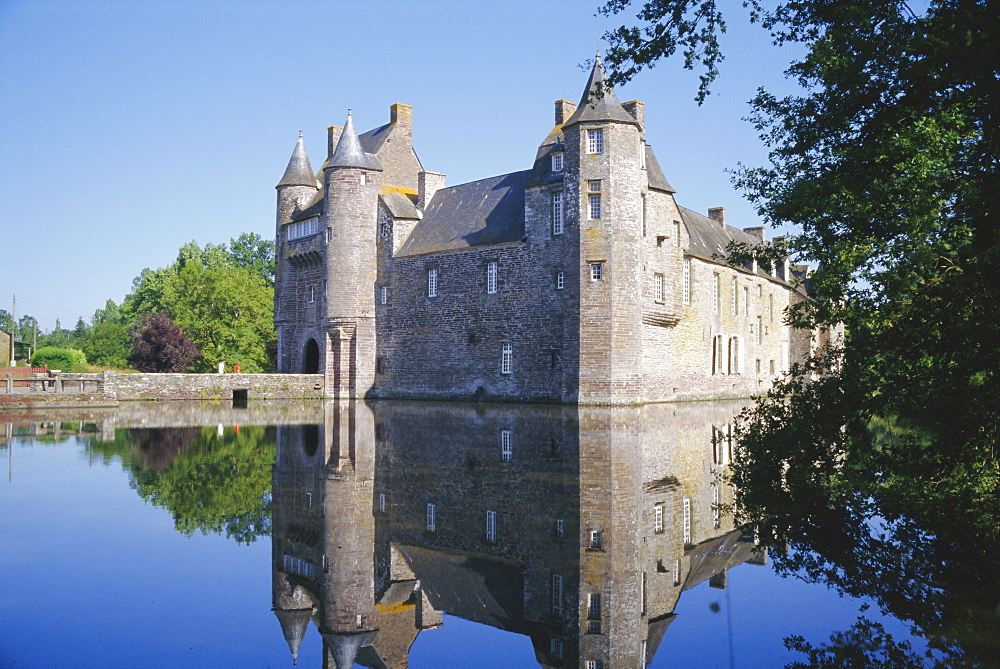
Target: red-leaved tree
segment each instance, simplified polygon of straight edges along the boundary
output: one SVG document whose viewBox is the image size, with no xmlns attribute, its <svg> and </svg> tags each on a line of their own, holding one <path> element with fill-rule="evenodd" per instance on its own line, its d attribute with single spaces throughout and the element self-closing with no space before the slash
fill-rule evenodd
<svg viewBox="0 0 1000 669">
<path fill-rule="evenodd" d="M 166 313 L 160 313 L 148 317 L 142 322 L 133 340 L 133 348 L 130 361 L 135 368 L 144 372 L 183 372 L 197 359 L 200 353 L 197 347 L 174 323 Z"/>
</svg>

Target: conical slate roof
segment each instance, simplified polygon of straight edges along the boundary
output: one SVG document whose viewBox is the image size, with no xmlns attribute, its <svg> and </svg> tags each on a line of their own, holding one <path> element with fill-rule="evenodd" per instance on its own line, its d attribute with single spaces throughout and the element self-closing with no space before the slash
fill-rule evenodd
<svg viewBox="0 0 1000 669">
<path fill-rule="evenodd" d="M 322 635 L 333 657 L 337 669 L 353 669 L 358 653 L 362 647 L 373 643 L 377 634 L 376 630 L 357 633 L 326 633 Z"/>
<path fill-rule="evenodd" d="M 298 140 L 289 162 L 283 176 L 276 187 L 289 186 L 306 186 L 317 187 L 316 179 L 309 160 L 304 146 L 302 132 L 300 131 Z"/>
<path fill-rule="evenodd" d="M 297 609 L 293 610 L 277 609 L 274 612 L 279 621 L 284 636 L 289 646 L 293 659 L 293 664 L 297 664 L 298 652 L 302 641 L 307 630 L 309 621 L 313 611 L 312 609 Z"/>
<path fill-rule="evenodd" d="M 326 168 L 348 167 L 353 168 L 361 168 L 381 171 L 383 169 L 376 157 L 365 152 L 353 123 L 351 112 L 348 109 L 348 117 L 334 153 L 326 163 Z"/>
<path fill-rule="evenodd" d="M 605 84 L 605 70 L 598 54 L 579 104 L 576 110 L 564 124 L 564 127 L 577 123 L 587 121 L 615 121 L 635 124 L 639 124 L 621 105 L 613 89 Z"/>
</svg>

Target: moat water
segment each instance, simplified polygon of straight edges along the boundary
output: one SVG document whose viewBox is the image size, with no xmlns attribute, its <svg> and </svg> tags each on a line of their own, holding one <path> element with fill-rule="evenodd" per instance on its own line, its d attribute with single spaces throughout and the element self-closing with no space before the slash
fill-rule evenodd
<svg viewBox="0 0 1000 669">
<path fill-rule="evenodd" d="M 912 622 L 882 612 L 885 597 L 849 596 L 807 577 L 777 573 L 774 557 L 795 548 L 767 546 L 733 524 L 733 492 L 725 477 L 733 452 L 726 439 L 740 403 L 704 403 L 620 409 L 382 402 L 269 405 L 242 409 L 196 405 L 139 405 L 88 415 L 0 416 L 0 667 L 280 667 L 297 666 L 438 667 L 772 667 L 806 659 L 785 647 L 784 639 L 798 635 L 819 646 L 865 617 L 922 653 L 928 645 Z"/>
</svg>

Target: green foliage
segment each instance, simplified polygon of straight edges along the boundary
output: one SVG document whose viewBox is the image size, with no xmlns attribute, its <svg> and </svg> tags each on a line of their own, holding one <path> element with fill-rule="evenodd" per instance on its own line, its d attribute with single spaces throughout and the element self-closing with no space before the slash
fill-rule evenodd
<svg viewBox="0 0 1000 669">
<path fill-rule="evenodd" d="M 195 369 L 199 371 L 213 371 L 220 360 L 226 360 L 229 365 L 240 363 L 245 372 L 271 371 L 274 367 L 271 345 L 276 337 L 273 326 L 273 245 L 254 234 L 245 234 L 231 241 L 232 250 L 225 245 L 207 245 L 203 248 L 192 242 L 181 248 L 174 264 L 167 268 L 144 271 L 133 283 L 133 291 L 126 299 L 123 309 L 127 318 L 136 319 L 144 315 L 166 312 L 201 351 L 202 357 Z"/>
<path fill-rule="evenodd" d="M 39 367 L 46 365 L 51 369 L 57 369 L 68 372 L 86 365 L 87 359 L 83 351 L 75 349 L 61 348 L 49 346 L 45 346 L 38 349 L 32 357 L 31 362 L 32 366 Z"/>
<path fill-rule="evenodd" d="M 104 457 L 107 462 L 117 456 L 131 473 L 133 485 L 142 498 L 157 506 L 167 509 L 173 516 L 176 530 L 187 535 L 197 532 L 223 534 L 242 543 L 249 543 L 270 535 L 271 511 L 270 497 L 271 471 L 276 451 L 274 434 L 261 427 L 246 427 L 237 433 L 228 432 L 221 438 L 214 428 L 165 428 L 118 430 L 114 442 L 98 442 L 91 445 L 91 451 Z"/>
<path fill-rule="evenodd" d="M 83 345 L 83 349 L 89 362 L 94 365 L 120 369 L 127 367 L 131 348 L 132 336 L 130 328 L 123 323 L 112 320 L 102 320 L 94 325 Z"/>
<path fill-rule="evenodd" d="M 766 537 L 776 537 L 796 548 L 778 563 L 850 593 L 865 594 L 973 667 L 998 657 L 996 547 L 1000 541 L 1000 476 L 996 448 L 1000 432 L 1000 303 L 1000 124 L 1000 1 L 934 0 L 920 7 L 888 0 L 780 2 L 769 6 L 750 0 L 751 18 L 770 31 L 776 43 L 800 43 L 806 51 L 786 72 L 799 86 L 799 93 L 780 98 L 762 89 L 752 101 L 751 120 L 769 150 L 769 165 L 739 168 L 735 178 L 767 223 L 798 226 L 786 249 L 794 260 L 819 264 L 808 284 L 813 300 L 800 303 L 789 317 L 792 324 L 825 327 L 843 321 L 848 335 L 843 350 L 816 360 L 758 403 L 739 427 L 741 459 L 734 469 L 742 516 Z M 634 32 L 612 32 L 608 62 L 624 67 L 615 81 L 631 76 L 628 57 L 646 65 L 690 42 L 705 46 L 688 57 L 713 77 L 717 29 L 723 25 L 714 4 L 690 0 L 651 0 L 643 4 L 641 35 L 669 34 L 658 53 L 656 42 L 636 42 Z M 781 256 L 742 248 L 734 258 Z M 619 11 L 630 3 L 615 0 L 608 10 Z M 868 428 L 874 421 L 880 426 L 877 439 Z M 827 375 L 813 382 L 813 370 Z"/>
</svg>

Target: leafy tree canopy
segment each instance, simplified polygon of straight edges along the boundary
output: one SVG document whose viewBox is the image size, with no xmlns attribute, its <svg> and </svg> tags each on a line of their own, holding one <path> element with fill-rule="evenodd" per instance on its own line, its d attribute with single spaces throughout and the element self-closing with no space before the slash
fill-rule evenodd
<svg viewBox="0 0 1000 669">
<path fill-rule="evenodd" d="M 130 362 L 138 371 L 149 372 L 180 372 L 187 371 L 197 358 L 199 354 L 198 348 L 174 323 L 167 314 L 162 312 L 145 319 L 138 328 L 134 337 Z"/>
<path fill-rule="evenodd" d="M 998 588 L 995 549 L 1000 539 L 1000 482 L 996 446 L 1000 431 L 1000 283 L 996 279 L 1000 258 L 1000 3 L 995 0 L 934 0 L 919 6 L 891 0 L 764 2 L 749 0 L 750 19 L 769 31 L 776 45 L 798 42 L 805 51 L 785 72 L 800 86 L 796 94 L 779 97 L 761 89 L 751 102 L 750 118 L 769 150 L 769 165 L 739 167 L 734 178 L 767 223 L 797 227 L 785 250 L 796 260 L 818 264 L 808 283 L 813 297 L 788 315 L 792 324 L 821 327 L 843 322 L 848 333 L 843 348 L 800 368 L 742 419 L 740 461 L 734 469 L 742 517 L 796 547 L 790 566 L 846 590 L 867 588 L 880 603 L 974 665 L 995 656 L 997 649 L 984 641 L 999 637 L 994 609 Z M 686 67 L 704 69 L 698 99 L 707 94 L 722 56 L 717 36 L 726 28 L 722 11 L 713 0 L 648 0 L 637 12 L 638 23 L 608 32 L 610 81 L 620 83 L 661 58 L 681 53 Z M 765 264 L 775 259 L 774 251 L 734 247 L 734 262 L 753 256 Z M 874 438 L 871 427 L 888 421 L 897 426 L 892 439 Z M 602 10 L 613 15 L 631 6 L 627 0 L 612 0 Z"/>
</svg>

